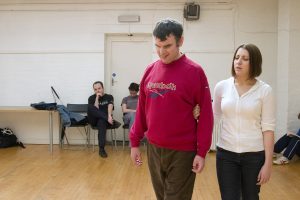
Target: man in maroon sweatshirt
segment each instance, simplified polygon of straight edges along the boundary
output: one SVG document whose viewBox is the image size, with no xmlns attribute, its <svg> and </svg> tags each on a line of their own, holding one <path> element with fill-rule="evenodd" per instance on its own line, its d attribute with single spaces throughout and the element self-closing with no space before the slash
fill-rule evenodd
<svg viewBox="0 0 300 200">
<path fill-rule="evenodd" d="M 135 165 L 140 166 L 142 163 L 142 158 L 139 149 L 140 142 L 144 135 L 147 137 L 149 144 L 147 148 L 148 165 L 154 190 L 158 200 L 180 200 L 191 199 L 195 180 L 195 175 L 203 170 L 205 162 L 205 157 L 210 148 L 213 125 L 213 117 L 210 91 L 206 76 L 202 68 L 179 51 L 183 43 L 183 28 L 181 24 L 174 20 L 170 19 L 165 19 L 158 22 L 153 32 L 155 43 L 157 53 L 160 59 L 149 65 L 146 70 L 141 81 L 140 88 L 140 93 L 135 121 L 133 126 L 130 131 L 131 151 L 131 158 Z M 200 108 L 200 115 L 198 121 L 193 118 L 193 108 L 198 104 Z"/>
</svg>

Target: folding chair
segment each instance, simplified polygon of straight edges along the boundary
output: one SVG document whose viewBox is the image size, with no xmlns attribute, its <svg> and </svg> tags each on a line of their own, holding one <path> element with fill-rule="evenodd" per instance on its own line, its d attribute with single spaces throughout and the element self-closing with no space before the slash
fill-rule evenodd
<svg viewBox="0 0 300 200">
<path fill-rule="evenodd" d="M 126 129 L 127 129 L 129 133 L 129 124 L 123 124 L 122 129 L 123 127 L 123 151 L 125 147 L 125 143 Z"/>
<path fill-rule="evenodd" d="M 130 130 L 129 129 L 129 124 L 123 124 L 122 129 L 123 127 L 123 149 L 125 149 L 125 144 L 126 130 L 128 130 L 127 133 L 128 131 L 128 135 Z M 145 137 L 140 141 L 143 143 L 144 147 L 146 147 L 147 141 L 146 137 Z"/>
<path fill-rule="evenodd" d="M 115 120 L 114 121 L 113 125 L 108 125 L 106 129 L 106 130 L 110 130 L 111 135 L 110 133 L 112 148 L 118 149 L 117 148 L 116 131 L 116 129 L 120 127 L 121 123 Z M 97 133 L 98 129 L 96 126 L 91 126 L 90 124 L 90 127 L 93 131 L 93 151 L 95 151 L 95 136 L 98 132 Z"/>
<path fill-rule="evenodd" d="M 66 140 L 68 145 L 70 145 L 66 132 L 67 129 L 76 127 L 84 138 L 85 142 L 85 147 L 88 147 L 89 143 L 90 136 L 89 132 L 87 116 L 85 119 L 78 122 L 76 122 L 71 119 L 71 125 L 68 127 L 62 127 L 62 135 L 61 142 L 62 146 L 64 142 L 64 137 Z M 67 104 L 67 107 L 68 111 L 83 114 L 85 117 L 87 114 L 87 110 L 88 104 Z M 84 133 L 82 133 L 82 132 L 82 127 L 84 131 Z"/>
</svg>

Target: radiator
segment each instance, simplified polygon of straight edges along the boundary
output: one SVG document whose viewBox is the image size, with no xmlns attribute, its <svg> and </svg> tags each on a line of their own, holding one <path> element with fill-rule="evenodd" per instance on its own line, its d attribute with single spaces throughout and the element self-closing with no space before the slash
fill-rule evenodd
<svg viewBox="0 0 300 200">
<path fill-rule="evenodd" d="M 211 150 L 215 151 L 216 150 L 216 146 L 218 141 L 219 135 L 221 131 L 221 129 L 222 123 L 220 122 L 216 123 L 215 123 L 213 128 L 212 141 L 210 149 Z"/>
</svg>

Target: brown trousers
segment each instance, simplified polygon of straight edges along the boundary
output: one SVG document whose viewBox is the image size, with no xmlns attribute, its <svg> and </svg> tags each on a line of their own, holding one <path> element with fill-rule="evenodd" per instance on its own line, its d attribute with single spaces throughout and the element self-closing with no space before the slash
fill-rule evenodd
<svg viewBox="0 0 300 200">
<path fill-rule="evenodd" d="M 195 152 L 191 152 L 179 151 L 156 147 L 156 145 L 148 144 L 147 152 L 148 160 L 148 165 L 151 177 L 152 183 L 156 196 L 157 200 L 191 200 L 192 196 L 196 174 L 192 170 L 192 166 L 194 158 L 196 154 Z"/>
</svg>

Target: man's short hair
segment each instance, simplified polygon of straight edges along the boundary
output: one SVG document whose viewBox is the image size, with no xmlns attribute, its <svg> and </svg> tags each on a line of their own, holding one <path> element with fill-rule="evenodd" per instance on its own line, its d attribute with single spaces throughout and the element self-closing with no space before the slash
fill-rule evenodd
<svg viewBox="0 0 300 200">
<path fill-rule="evenodd" d="M 96 84 L 100 84 L 102 88 L 104 88 L 103 83 L 101 81 L 97 81 L 93 83 L 93 89 Z"/>
<path fill-rule="evenodd" d="M 161 40 L 161 41 L 165 41 L 170 34 L 172 34 L 175 36 L 176 42 L 178 42 L 182 36 L 183 32 L 183 28 L 181 24 L 175 20 L 168 18 L 167 19 L 159 20 L 161 21 L 157 22 L 155 27 L 153 31 L 153 36 Z"/>
<path fill-rule="evenodd" d="M 132 82 L 129 86 L 129 88 L 127 88 L 131 91 L 135 91 L 138 92 L 139 90 L 139 84 Z"/>
<path fill-rule="evenodd" d="M 262 72 L 262 56 L 260 51 L 258 47 L 253 44 L 241 44 L 236 50 L 233 57 L 232 64 L 231 72 L 233 77 L 237 76 L 236 75 L 234 68 L 234 62 L 237 52 L 240 48 L 247 50 L 249 54 L 249 78 L 252 79 L 259 76 Z"/>
</svg>

